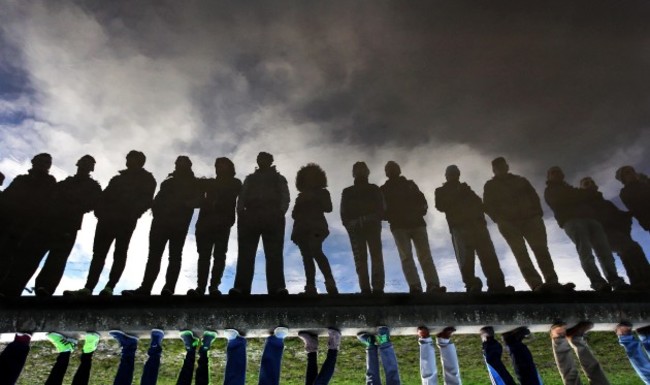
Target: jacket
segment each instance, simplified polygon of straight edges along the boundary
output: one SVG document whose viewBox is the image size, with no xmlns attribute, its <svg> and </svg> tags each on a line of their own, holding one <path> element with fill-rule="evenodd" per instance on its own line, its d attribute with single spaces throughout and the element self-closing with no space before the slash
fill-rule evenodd
<svg viewBox="0 0 650 385">
<path fill-rule="evenodd" d="M 330 194 L 328 190 L 324 189 L 317 189 L 300 192 L 297 197 L 292 212 L 292 217 L 294 221 L 293 229 L 291 238 L 295 243 L 299 243 L 303 241 L 308 237 L 316 237 L 323 239 L 329 235 L 328 225 L 324 214 L 332 212 L 332 204 Z"/>
<path fill-rule="evenodd" d="M 197 179 L 192 172 L 184 173 L 172 172 L 161 184 L 159 191 L 154 198 L 152 206 L 152 213 L 155 221 L 161 221 L 172 224 L 177 224 L 181 227 L 186 228 L 190 224 L 194 210 L 200 204 L 201 193 Z"/>
<path fill-rule="evenodd" d="M 435 205 L 438 210 L 445 213 L 448 224 L 450 228 L 478 222 L 486 225 L 483 209 L 483 204 L 481 198 L 466 183 L 454 182 L 445 182 L 443 185 L 435 190 Z"/>
<path fill-rule="evenodd" d="M 427 213 L 428 205 L 424 195 L 413 181 L 406 179 L 403 175 L 396 178 L 388 179 L 381 187 L 381 191 L 384 197 L 386 205 L 385 219 L 390 223 L 391 228 L 396 229 L 403 229 L 423 227 L 427 225 L 423 217 Z"/>
<path fill-rule="evenodd" d="M 645 230 L 650 231 L 650 183 L 640 180 L 628 184 L 623 187 L 620 192 L 620 197 L 622 201 L 631 213 Z"/>
<path fill-rule="evenodd" d="M 235 222 L 235 210 L 238 197 L 242 188 L 242 182 L 236 178 L 230 178 L 216 177 L 218 178 L 204 179 L 200 180 L 202 193 L 202 197 L 198 219 L 196 225 L 198 231 L 214 229 L 226 229 L 232 227 Z"/>
<path fill-rule="evenodd" d="M 383 196 L 380 189 L 377 185 L 368 183 L 367 179 L 355 179 L 354 184 L 344 189 L 342 193 L 340 207 L 340 214 L 342 222 L 345 227 L 351 227 L 362 223 L 368 221 L 379 223 L 384 216 L 385 209 Z"/>
<path fill-rule="evenodd" d="M 588 218 L 595 219 L 595 212 L 589 204 L 589 193 L 588 191 L 571 186 L 565 182 L 557 182 L 547 181 L 547 186 L 544 194 L 545 200 L 554 213 L 555 218 L 561 229 L 567 221 L 580 218 Z"/>
<path fill-rule="evenodd" d="M 496 176 L 486 182 L 484 186 L 483 201 L 485 213 L 495 222 L 526 220 L 533 217 L 541 217 L 543 214 L 539 196 L 528 180 L 526 178 L 508 173 L 503 176 Z"/>
<path fill-rule="evenodd" d="M 253 173 L 247 176 L 244 181 L 237 205 L 237 213 L 241 216 L 248 215 L 252 216 L 256 215 L 260 216 L 284 216 L 288 209 L 290 201 L 290 196 L 286 179 L 273 166 L 265 169 L 258 169 Z"/>
<path fill-rule="evenodd" d="M 151 207 L 154 193 L 157 184 L 152 174 L 144 169 L 127 169 L 121 171 L 109 181 L 108 185 L 101 195 L 95 210 L 95 215 L 98 219 L 136 221 L 145 212 Z"/>
</svg>

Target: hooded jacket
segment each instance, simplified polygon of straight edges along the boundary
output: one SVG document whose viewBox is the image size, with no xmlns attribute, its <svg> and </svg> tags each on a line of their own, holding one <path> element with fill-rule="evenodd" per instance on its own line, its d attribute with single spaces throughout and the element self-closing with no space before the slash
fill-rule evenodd
<svg viewBox="0 0 650 385">
<path fill-rule="evenodd" d="M 377 185 L 369 183 L 366 178 L 356 178 L 353 185 L 344 189 L 342 193 L 340 207 L 340 214 L 343 225 L 347 227 L 368 221 L 380 223 L 384 216 L 385 206 L 384 199 L 379 187 Z"/>
<path fill-rule="evenodd" d="M 454 227 L 478 222 L 479 223 L 486 224 L 483 208 L 483 204 L 481 198 L 466 183 L 454 182 L 445 182 L 443 185 L 435 190 L 435 205 L 438 210 L 445 213 L 450 229 Z"/>
<path fill-rule="evenodd" d="M 395 178 L 389 179 L 381 186 L 381 191 L 384 197 L 386 205 L 385 219 L 389 222 L 392 229 L 402 229 L 423 227 L 427 225 L 423 217 L 427 214 L 428 206 L 425 196 L 419 189 L 415 182 L 406 178 L 403 175 Z"/>
<path fill-rule="evenodd" d="M 543 214 L 539 196 L 528 180 L 520 176 L 509 173 L 502 176 L 495 176 L 484 184 L 484 189 L 483 200 L 485 212 L 496 223 L 507 221 L 515 222 L 535 217 L 541 217 Z"/>
<path fill-rule="evenodd" d="M 290 201 L 290 196 L 287 182 L 284 176 L 277 172 L 275 166 L 263 169 L 259 168 L 245 178 L 237 205 L 237 212 L 240 217 L 248 215 L 249 216 L 261 215 L 266 217 L 275 215 L 284 216 L 288 209 Z"/>
<path fill-rule="evenodd" d="M 122 170 L 110 180 L 106 189 L 102 192 L 95 210 L 95 216 L 99 219 L 137 221 L 138 218 L 151 207 L 154 193 L 157 184 L 152 174 L 143 168 L 138 169 L 128 169 Z"/>
<path fill-rule="evenodd" d="M 181 227 L 187 228 L 189 226 L 194 210 L 200 204 L 201 193 L 197 180 L 192 172 L 183 172 L 173 171 L 161 184 L 160 189 L 153 200 L 152 209 L 152 213 L 155 221 L 160 221 L 177 224 Z"/>
<path fill-rule="evenodd" d="M 238 178 L 230 177 L 226 178 L 219 176 L 217 178 L 205 179 L 200 180 L 201 188 L 203 195 L 200 206 L 199 216 L 196 225 L 196 229 L 200 231 L 204 230 L 219 229 L 227 229 L 233 226 L 236 218 L 235 211 L 238 197 L 242 188 L 242 183 Z"/>
</svg>

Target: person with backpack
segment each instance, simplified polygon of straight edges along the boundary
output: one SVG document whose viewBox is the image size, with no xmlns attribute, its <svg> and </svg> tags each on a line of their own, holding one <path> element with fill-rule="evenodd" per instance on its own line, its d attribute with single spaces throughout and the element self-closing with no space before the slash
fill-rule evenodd
<svg viewBox="0 0 650 385">
<path fill-rule="evenodd" d="M 395 161 L 388 161 L 385 166 L 385 172 L 388 179 L 381 187 L 381 191 L 384 197 L 386 205 L 385 219 L 390 223 L 391 230 L 399 253 L 403 271 L 411 294 L 421 294 L 423 290 L 413 256 L 412 249 L 412 244 L 414 245 L 418 259 L 422 268 L 427 287 L 426 294 L 444 293 L 446 288 L 441 286 L 431 253 L 424 218 L 428 209 L 426 198 L 415 183 L 401 175 L 401 168 Z"/>
</svg>

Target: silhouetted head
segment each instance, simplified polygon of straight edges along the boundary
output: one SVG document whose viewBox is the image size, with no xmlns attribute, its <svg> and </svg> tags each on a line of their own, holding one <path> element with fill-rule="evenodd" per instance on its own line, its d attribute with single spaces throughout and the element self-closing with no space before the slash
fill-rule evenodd
<svg viewBox="0 0 650 385">
<path fill-rule="evenodd" d="M 565 176 L 562 170 L 559 166 L 554 166 L 550 168 L 549 168 L 547 172 L 547 181 L 554 182 L 563 182 L 565 177 Z"/>
<path fill-rule="evenodd" d="M 77 174 L 82 175 L 86 175 L 90 174 L 90 172 L 94 171 L 95 164 L 96 162 L 94 158 L 92 156 L 88 155 L 84 155 L 78 160 L 76 164 L 77 168 Z"/>
<path fill-rule="evenodd" d="M 178 156 L 175 162 L 175 171 L 183 172 L 187 172 L 192 170 L 192 163 L 189 157 L 184 155 L 180 155 L 182 156 Z"/>
<path fill-rule="evenodd" d="M 4 182 L 5 176 L 1 171 L 0 173 L 0 186 L 2 186 Z"/>
<path fill-rule="evenodd" d="M 631 182 L 638 180 L 638 175 L 636 171 L 632 166 L 627 165 L 618 169 L 615 176 L 617 180 L 618 180 L 624 185 Z"/>
<path fill-rule="evenodd" d="M 326 174 L 322 168 L 318 165 L 314 163 L 310 163 L 305 166 L 301 167 L 297 174 L 296 179 L 296 187 L 299 192 L 301 192 L 312 189 L 319 189 L 327 187 L 327 179 Z"/>
<path fill-rule="evenodd" d="M 455 165 L 450 165 L 446 168 L 445 173 L 445 177 L 448 182 L 458 182 L 460 177 L 460 172 L 459 168 Z"/>
<path fill-rule="evenodd" d="M 33 170 L 45 173 L 48 173 L 51 167 L 52 163 L 52 158 L 50 154 L 46 153 L 40 153 L 33 157 L 31 161 Z"/>
<path fill-rule="evenodd" d="M 399 164 L 394 161 L 391 160 L 386 163 L 385 168 L 385 172 L 386 176 L 390 179 L 399 177 L 401 174 L 401 169 L 399 165 Z"/>
<path fill-rule="evenodd" d="M 215 160 L 215 172 L 218 177 L 234 177 L 236 173 L 235 170 L 235 166 L 233 162 L 228 158 L 224 157 L 220 157 Z"/>
<path fill-rule="evenodd" d="M 274 161 L 273 155 L 269 153 L 265 152 L 260 152 L 257 157 L 257 163 L 260 169 L 270 168 Z"/>
<path fill-rule="evenodd" d="M 139 169 L 144 167 L 146 161 L 146 157 L 144 153 L 139 151 L 133 150 L 127 154 L 126 159 L 126 167 L 129 169 Z"/>
<path fill-rule="evenodd" d="M 598 191 L 598 186 L 595 182 L 591 177 L 585 177 L 580 180 L 580 188 L 583 189 L 587 190 Z"/>
<path fill-rule="evenodd" d="M 368 167 L 365 162 L 361 161 L 355 162 L 352 168 L 352 174 L 353 178 L 357 179 L 358 178 L 363 178 L 367 179 L 369 177 L 370 171 Z"/>
<path fill-rule="evenodd" d="M 504 157 L 496 157 L 492 162 L 492 169 L 495 176 L 502 176 L 506 175 L 509 171 L 509 166 Z"/>
</svg>

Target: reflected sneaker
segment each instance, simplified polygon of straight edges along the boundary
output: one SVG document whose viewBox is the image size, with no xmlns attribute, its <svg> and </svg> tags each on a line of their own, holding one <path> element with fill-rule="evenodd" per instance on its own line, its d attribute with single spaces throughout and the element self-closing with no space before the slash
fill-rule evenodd
<svg viewBox="0 0 650 385">
<path fill-rule="evenodd" d="M 494 338 L 494 328 L 491 326 L 485 326 L 480 329 L 480 336 L 482 341 L 484 342 L 490 339 Z"/>
<path fill-rule="evenodd" d="M 229 341 L 233 340 L 239 337 L 240 337 L 240 333 L 235 329 L 225 329 L 224 332 L 224 337 Z"/>
<path fill-rule="evenodd" d="M 200 345 L 199 344 L 200 339 L 194 335 L 192 331 L 190 330 L 183 330 L 180 332 L 180 336 L 184 343 L 184 346 L 186 350 L 193 350 Z"/>
<path fill-rule="evenodd" d="M 375 345 L 376 340 L 375 336 L 367 332 L 361 332 L 357 334 L 357 339 L 367 347 L 369 347 L 373 345 Z"/>
<path fill-rule="evenodd" d="M 123 290 L 122 293 L 123 296 L 149 296 L 151 295 L 151 291 L 140 287 L 134 290 Z M 101 296 L 101 291 L 100 294 Z"/>
<path fill-rule="evenodd" d="M 108 286 L 107 286 L 99 292 L 99 296 L 112 296 L 113 294 L 113 288 Z"/>
<path fill-rule="evenodd" d="M 452 335 L 456 330 L 456 328 L 452 326 L 447 326 L 449 327 L 445 327 L 443 330 L 436 334 L 436 337 L 440 339 L 446 339 L 446 340 L 450 339 Z"/>
<path fill-rule="evenodd" d="M 337 329 L 332 328 L 328 328 L 328 349 L 331 350 L 339 350 L 341 341 L 341 334 L 339 330 Z"/>
<path fill-rule="evenodd" d="M 131 348 L 135 349 L 137 346 L 139 340 L 137 336 L 130 335 L 120 330 L 112 330 L 108 332 L 113 338 L 117 340 L 122 348 Z"/>
<path fill-rule="evenodd" d="M 43 287 L 39 287 L 35 289 L 35 296 L 40 297 L 50 297 L 53 295 L 48 290 Z"/>
<path fill-rule="evenodd" d="M 525 326 L 521 326 L 506 332 L 502 334 L 503 341 L 507 344 L 513 342 L 518 342 L 529 336 L 531 334 L 529 329 Z"/>
<path fill-rule="evenodd" d="M 311 353 L 319 351 L 318 350 L 318 336 L 315 334 L 311 333 L 307 331 L 301 331 L 298 333 L 298 337 L 304 342 L 305 346 L 305 350 L 307 353 Z"/>
<path fill-rule="evenodd" d="M 379 326 L 377 330 L 377 341 L 380 345 L 382 344 L 386 344 L 390 342 L 390 329 L 386 326 Z"/>
<path fill-rule="evenodd" d="M 164 331 L 160 329 L 152 329 L 151 332 L 151 341 L 150 346 L 153 347 L 161 346 L 163 338 L 164 338 Z"/>
<path fill-rule="evenodd" d="M 162 290 L 160 295 L 163 296 L 167 297 L 175 295 L 173 294 L 175 293 L 171 290 L 167 288 L 162 289 Z"/>
<path fill-rule="evenodd" d="M 282 339 L 286 338 L 288 334 L 288 328 L 280 326 L 274 329 L 273 334 L 276 337 Z"/>
<path fill-rule="evenodd" d="M 641 336 L 646 336 L 650 335 L 650 325 L 646 326 L 645 326 L 638 328 L 635 329 L 636 333 Z"/>
<path fill-rule="evenodd" d="M 427 326 L 419 326 L 417 329 L 417 334 L 419 339 L 423 339 L 430 338 L 430 332 Z"/>
<path fill-rule="evenodd" d="M 550 329 L 550 337 L 553 339 L 566 337 L 566 323 L 560 320 L 556 320 L 552 325 Z"/>
<path fill-rule="evenodd" d="M 580 321 L 580 322 L 573 326 L 573 327 L 566 329 L 566 336 L 570 338 L 584 336 L 588 331 L 592 329 L 594 325 L 592 322 L 588 321 Z"/>
<path fill-rule="evenodd" d="M 91 296 L 92 294 L 92 290 L 87 288 L 81 288 L 83 289 L 75 290 L 67 290 L 63 292 L 63 296 L 76 296 L 80 297 Z"/>
<path fill-rule="evenodd" d="M 77 340 L 71 337 L 63 336 L 65 335 L 55 332 L 51 332 L 47 334 L 48 340 L 54 345 L 58 353 L 68 352 L 72 352 L 75 348 L 77 344 Z"/>
<path fill-rule="evenodd" d="M 617 336 L 628 335 L 632 334 L 632 330 L 633 324 L 627 321 L 621 321 L 615 328 L 615 332 Z"/>
<path fill-rule="evenodd" d="M 202 339 L 201 348 L 204 352 L 205 351 L 209 350 L 211 345 L 217 337 L 217 331 L 207 330 L 203 333 Z"/>
<path fill-rule="evenodd" d="M 189 289 L 186 294 L 188 296 L 195 297 L 199 297 L 204 295 L 205 289 L 197 288 L 195 289 Z"/>
<path fill-rule="evenodd" d="M 84 344 L 82 350 L 82 352 L 88 354 L 88 353 L 92 353 L 97 349 L 100 339 L 100 334 L 95 332 L 87 332 L 85 336 Z"/>
</svg>

